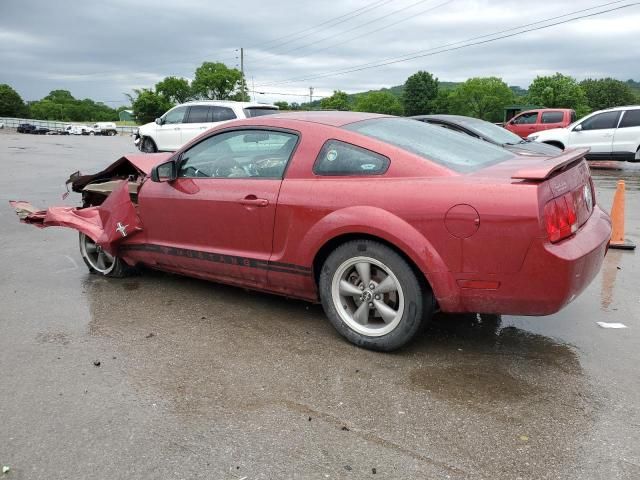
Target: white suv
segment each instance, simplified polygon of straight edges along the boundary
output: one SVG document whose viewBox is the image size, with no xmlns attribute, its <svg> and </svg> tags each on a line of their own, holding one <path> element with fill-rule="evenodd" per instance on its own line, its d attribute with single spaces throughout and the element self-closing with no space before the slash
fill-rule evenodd
<svg viewBox="0 0 640 480">
<path fill-rule="evenodd" d="M 528 136 L 529 140 L 550 144 L 563 149 L 567 148 L 590 147 L 590 151 L 586 157 L 591 160 L 614 160 L 640 162 L 640 106 L 624 106 L 598 111 L 586 116 L 564 128 L 551 129 L 534 133 Z"/>
<path fill-rule="evenodd" d="M 193 101 L 175 107 L 168 111 L 154 122 L 140 126 L 135 136 L 134 143 L 141 151 L 151 153 L 158 151 L 175 151 L 206 130 L 216 125 L 236 119 L 241 119 L 276 113 L 279 107 L 272 105 L 247 102 L 223 101 Z"/>
</svg>

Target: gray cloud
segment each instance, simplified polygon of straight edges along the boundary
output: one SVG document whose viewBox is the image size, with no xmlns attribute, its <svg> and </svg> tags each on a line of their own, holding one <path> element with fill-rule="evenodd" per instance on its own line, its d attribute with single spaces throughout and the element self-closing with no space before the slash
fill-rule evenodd
<svg viewBox="0 0 640 480">
<path fill-rule="evenodd" d="M 77 98 L 89 97 L 115 104 L 127 102 L 123 92 L 151 85 L 167 75 L 190 77 L 202 61 L 222 61 L 231 67 L 238 64 L 236 48 L 245 47 L 245 63 L 249 84 L 261 91 L 305 95 L 312 84 L 318 97 L 339 89 L 351 92 L 400 84 L 418 69 L 431 71 L 442 80 L 459 81 L 474 76 L 499 76 L 512 85 L 527 86 L 536 75 L 559 71 L 580 78 L 605 76 L 640 79 L 637 27 L 640 22 L 640 7 L 633 7 L 499 41 L 353 73 L 281 84 L 291 78 L 310 77 L 433 48 L 598 5 L 606 0 L 584 1 L 564 0 L 529 2 L 514 0 L 411 0 L 377 1 L 354 0 L 327 2 L 241 0 L 236 2 L 138 0 L 134 3 L 120 0 L 54 2 L 30 0 L 3 0 L 0 4 L 0 83 L 12 84 L 26 100 L 39 99 L 55 88 L 69 89 Z M 318 29 L 312 27 L 332 18 L 376 4 L 380 4 L 347 21 L 328 22 Z M 259 101 L 305 101 L 303 96 L 256 95 Z M 299 32 L 298 36 L 281 37 Z M 629 0 L 617 5 L 633 3 Z"/>
</svg>

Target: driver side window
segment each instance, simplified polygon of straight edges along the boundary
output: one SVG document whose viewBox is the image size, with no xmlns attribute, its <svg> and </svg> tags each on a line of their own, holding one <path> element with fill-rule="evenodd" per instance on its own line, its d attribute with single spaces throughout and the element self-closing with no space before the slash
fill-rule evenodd
<svg viewBox="0 0 640 480">
<path fill-rule="evenodd" d="M 531 112 L 522 114 L 514 119 L 512 123 L 517 125 L 530 124 L 535 124 L 537 120 L 538 114 L 537 110 L 536 112 Z"/>
<path fill-rule="evenodd" d="M 185 114 L 187 109 L 186 107 L 179 107 L 170 111 L 165 115 L 164 120 L 164 124 L 175 124 L 182 123 Z"/>
<path fill-rule="evenodd" d="M 291 133 L 260 130 L 241 130 L 218 134 L 208 138 L 197 144 L 182 154 L 178 177 L 189 178 L 282 178 L 287 164 L 298 141 L 298 136 Z"/>
</svg>

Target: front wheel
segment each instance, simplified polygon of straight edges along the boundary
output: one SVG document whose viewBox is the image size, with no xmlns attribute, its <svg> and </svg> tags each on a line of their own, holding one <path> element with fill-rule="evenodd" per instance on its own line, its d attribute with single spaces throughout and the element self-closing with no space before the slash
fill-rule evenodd
<svg viewBox="0 0 640 480">
<path fill-rule="evenodd" d="M 157 150 L 156 146 L 154 142 L 151 138 L 147 137 L 143 137 L 141 143 L 140 150 L 145 153 L 155 153 Z"/>
<path fill-rule="evenodd" d="M 328 318 L 339 333 L 356 345 L 372 350 L 391 351 L 402 347 L 414 338 L 423 324 L 433 313 L 434 308 L 433 295 L 422 283 L 406 260 L 388 246 L 369 240 L 358 240 L 343 244 L 331 253 L 322 267 L 319 284 L 321 301 Z"/>
<path fill-rule="evenodd" d="M 128 276 L 134 272 L 134 269 L 126 264 L 123 260 L 116 256 L 113 256 L 106 252 L 89 237 L 80 232 L 79 239 L 80 253 L 90 272 L 109 277 L 123 277 Z"/>
</svg>

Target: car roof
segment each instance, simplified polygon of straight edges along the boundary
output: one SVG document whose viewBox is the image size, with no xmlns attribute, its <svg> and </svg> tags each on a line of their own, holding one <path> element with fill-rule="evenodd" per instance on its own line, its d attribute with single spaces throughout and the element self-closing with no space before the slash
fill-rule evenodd
<svg viewBox="0 0 640 480">
<path fill-rule="evenodd" d="M 613 111 L 626 110 L 633 110 L 640 109 L 640 105 L 629 105 L 627 106 L 620 106 L 599 110 L 598 112 Z M 593 112 L 593 113 L 597 113 L 597 112 Z"/>
<path fill-rule="evenodd" d="M 387 115 L 363 112 L 339 111 L 296 111 L 269 115 L 269 118 L 277 118 L 317 123 L 330 126 L 338 127 L 357 122 L 377 118 L 393 118 L 393 116 Z"/>
<path fill-rule="evenodd" d="M 211 105 L 214 105 L 231 107 L 236 106 L 242 108 L 256 108 L 260 107 L 265 108 L 273 108 L 277 109 L 278 107 L 272 104 L 261 103 L 253 102 L 242 102 L 226 100 L 197 100 L 186 102 L 176 106 Z"/>
<path fill-rule="evenodd" d="M 420 115 L 409 117 L 410 118 L 418 120 L 438 120 L 455 122 L 469 119 L 482 121 L 481 119 L 477 119 L 473 117 L 461 116 L 462 115 L 439 114 L 429 114 L 427 115 Z"/>
</svg>

